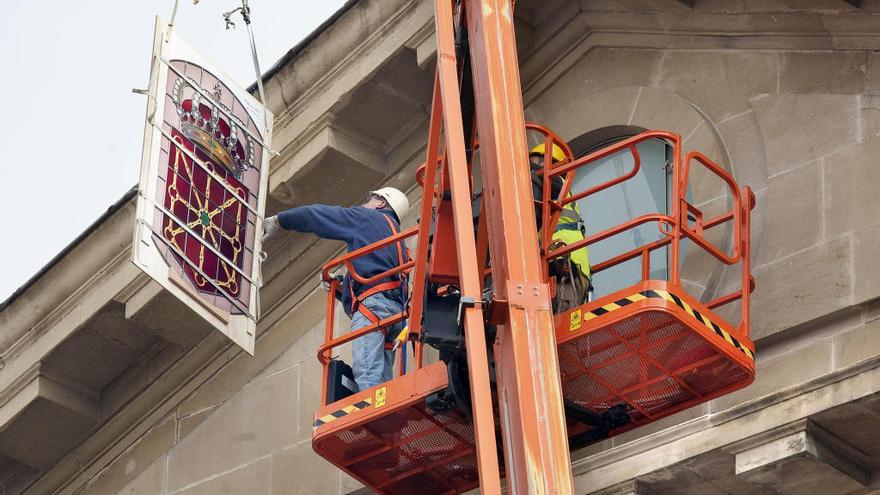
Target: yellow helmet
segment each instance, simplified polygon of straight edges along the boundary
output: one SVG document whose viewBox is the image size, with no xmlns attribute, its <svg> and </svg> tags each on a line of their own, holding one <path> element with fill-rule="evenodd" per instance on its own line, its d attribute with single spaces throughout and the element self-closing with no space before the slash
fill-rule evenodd
<svg viewBox="0 0 880 495">
<path fill-rule="evenodd" d="M 564 161 L 566 157 L 564 152 L 561 147 L 554 143 L 552 146 L 552 157 L 554 161 Z M 545 151 L 545 144 L 541 143 L 533 147 L 530 151 L 529 155 L 539 155 L 543 156 Z"/>
</svg>

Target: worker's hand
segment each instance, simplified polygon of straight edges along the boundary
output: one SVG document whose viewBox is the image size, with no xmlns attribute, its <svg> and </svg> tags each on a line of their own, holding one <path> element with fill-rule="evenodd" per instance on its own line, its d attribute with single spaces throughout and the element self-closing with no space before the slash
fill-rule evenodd
<svg viewBox="0 0 880 495">
<path fill-rule="evenodd" d="M 323 280 L 322 276 L 320 284 L 322 290 L 329 292 L 330 290 L 330 282 Z M 344 276 L 340 274 L 331 275 L 331 278 L 336 280 L 341 285 Z"/>
<path fill-rule="evenodd" d="M 270 216 L 272 217 L 265 218 L 263 224 L 263 231 L 262 242 L 264 243 L 279 229 L 280 225 L 277 216 Z"/>
</svg>

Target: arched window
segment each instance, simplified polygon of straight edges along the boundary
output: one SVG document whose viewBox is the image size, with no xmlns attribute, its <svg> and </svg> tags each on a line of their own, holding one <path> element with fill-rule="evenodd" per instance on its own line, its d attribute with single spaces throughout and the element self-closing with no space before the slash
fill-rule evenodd
<svg viewBox="0 0 880 495">
<path fill-rule="evenodd" d="M 672 147 L 665 142 L 660 140 L 649 140 L 636 145 L 641 158 L 640 171 L 636 176 L 620 184 L 580 200 L 578 204 L 585 223 L 587 235 L 592 235 L 642 215 L 653 213 L 668 213 L 671 205 L 671 180 Z M 589 252 L 591 264 L 595 264 L 661 238 L 657 223 L 651 222 L 634 228 L 590 246 Z M 625 150 L 581 168 L 577 171 L 571 190 L 578 192 L 625 174 L 633 168 L 633 155 Z M 580 157 L 646 130 L 631 126 L 611 126 L 589 132 L 571 140 L 569 144 L 576 158 Z M 641 261 L 636 258 L 593 275 L 596 298 L 635 284 L 641 279 Z M 652 252 L 650 279 L 664 279 L 667 275 L 667 261 L 668 249 L 662 248 Z"/>
</svg>

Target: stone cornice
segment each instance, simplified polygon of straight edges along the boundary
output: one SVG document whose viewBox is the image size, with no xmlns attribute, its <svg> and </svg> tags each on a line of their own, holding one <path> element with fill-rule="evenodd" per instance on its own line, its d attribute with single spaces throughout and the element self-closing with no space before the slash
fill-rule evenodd
<svg viewBox="0 0 880 495">
<path fill-rule="evenodd" d="M 115 269 L 122 261 L 127 260 L 130 248 L 133 221 L 134 203 L 132 198 L 127 204 L 109 218 L 39 279 L 29 291 L 17 299 L 3 311 L 2 323 L 3 327 L 2 359 L 7 361 L 14 357 L 23 344 L 44 332 L 76 307 L 87 292 L 100 284 L 108 269 Z M 68 294 L 60 293 L 68 287 L 74 288 Z M 79 264 L 67 260 L 80 259 Z"/>
<path fill-rule="evenodd" d="M 414 0 L 407 0 L 398 2 L 403 7 L 396 9 L 393 15 L 377 26 L 370 26 L 370 30 L 365 30 L 367 36 L 357 44 L 355 49 L 349 51 L 320 77 L 315 80 L 308 88 L 291 101 L 285 101 L 285 108 L 275 114 L 275 129 L 278 129 L 297 117 L 307 106 L 312 105 L 317 93 L 324 92 L 330 86 L 332 81 L 340 79 L 342 73 L 358 68 L 354 67 L 388 37 L 390 31 L 398 27 L 404 17 L 411 16 L 421 2 Z M 282 68 L 273 78 L 283 78 L 285 75 Z M 311 50 L 321 50 L 320 46 L 313 46 Z M 354 16 L 355 12 L 350 11 L 345 14 Z M 322 65 L 328 61 L 324 60 Z"/>
<path fill-rule="evenodd" d="M 119 289 L 129 284 L 139 274 L 130 263 L 130 246 L 126 246 L 123 250 L 119 251 L 102 267 L 91 275 L 82 285 L 59 305 L 55 307 L 27 332 L 7 349 L 0 358 L 4 363 L 4 373 L 0 373 L 0 390 L 4 391 L 14 383 L 19 372 L 37 363 L 72 332 L 111 299 L 115 294 L 96 293 L 108 287 L 109 282 L 121 283 Z M 39 342 L 45 334 L 50 334 L 49 342 Z M 23 358 L 27 361 L 27 365 L 18 362 Z"/>
<path fill-rule="evenodd" d="M 270 181 L 274 184 L 284 182 L 295 173 L 290 158 L 299 151 L 300 147 L 323 128 L 332 116 L 327 116 L 331 108 L 345 95 L 352 91 L 409 40 L 431 22 L 430 11 L 423 2 L 410 2 L 360 45 L 304 93 L 291 103 L 287 110 L 277 117 L 275 128 L 276 143 L 285 142 L 278 149 L 282 155 L 273 160 Z M 284 84 L 281 78 L 278 84 Z"/>
<path fill-rule="evenodd" d="M 19 375 L 49 354 L 52 350 L 93 315 L 117 293 L 133 281 L 139 273 L 136 267 L 129 263 L 129 249 L 119 252 L 110 262 L 97 272 L 74 295 L 44 318 L 33 328 L 11 346 L 2 357 L 5 367 L 0 376 L 0 390 L 4 390 L 11 385 Z"/>
<path fill-rule="evenodd" d="M 616 478 L 615 471 L 625 471 L 624 465 L 628 465 L 630 475 L 635 470 L 646 474 L 655 468 L 647 464 L 637 469 L 633 469 L 633 463 L 638 463 L 647 456 L 661 457 L 665 466 L 742 440 L 771 428 L 780 427 L 836 405 L 854 400 L 880 391 L 880 357 L 876 357 L 809 381 L 745 403 L 722 412 L 708 415 L 667 428 L 616 447 L 609 448 L 572 462 L 574 477 L 584 476 L 590 473 L 601 473 L 588 482 L 581 482 L 580 489 L 589 484 L 589 493 L 627 480 Z M 656 456 L 658 449 L 663 449 L 664 455 Z M 613 466 L 614 470 L 603 469 Z"/>
</svg>

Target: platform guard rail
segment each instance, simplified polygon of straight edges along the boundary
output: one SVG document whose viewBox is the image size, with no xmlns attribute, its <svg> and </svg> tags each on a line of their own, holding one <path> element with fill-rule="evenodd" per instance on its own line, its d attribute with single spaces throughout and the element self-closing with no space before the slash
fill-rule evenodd
<svg viewBox="0 0 880 495">
<path fill-rule="evenodd" d="M 649 280 L 651 252 L 670 245 L 668 260 L 668 283 L 681 288 L 680 254 L 683 239 L 689 239 L 723 264 L 730 266 L 739 263 L 741 268 L 740 288 L 707 302 L 706 306 L 713 310 L 741 299 L 740 322 L 735 330 L 737 338 L 749 336 L 749 293 L 754 290 L 754 278 L 750 271 L 750 213 L 755 205 L 755 196 L 750 187 L 740 189 L 730 173 L 701 153 L 692 150 L 682 161 L 682 138 L 676 133 L 654 130 L 641 133 L 576 159 L 566 142 L 545 127 L 529 122 L 526 130 L 543 134 L 545 149 L 542 174 L 546 177 L 564 177 L 564 183 L 559 197 L 541 201 L 543 218 L 550 218 L 549 228 L 543 229 L 540 240 L 545 262 L 545 274 L 550 261 L 642 225 L 655 222 L 662 237 L 591 266 L 591 273 L 597 273 L 633 259 L 641 258 L 641 281 Z M 329 284 L 324 343 L 318 348 L 317 357 L 323 367 L 322 405 L 326 405 L 328 374 L 333 350 L 368 333 L 404 321 L 409 321 L 409 341 L 413 342 L 415 358 L 411 372 L 422 367 L 423 349 L 419 339 L 431 222 L 422 222 L 417 226 L 331 260 L 322 269 L 322 279 Z M 642 165 L 637 145 L 650 140 L 661 140 L 671 145 L 673 178 L 671 212 L 642 215 L 568 245 L 552 249 L 552 234 L 565 206 L 630 180 L 637 175 Z M 336 295 L 340 281 L 330 274 L 344 267 L 353 280 L 367 286 L 392 276 L 413 273 L 409 306 L 402 311 L 367 326 L 334 338 Z M 693 162 L 699 164 L 724 182 L 732 199 L 732 209 L 706 220 L 702 211 L 687 200 L 687 189 Z M 407 260 L 403 265 L 369 277 L 362 276 L 354 269 L 353 260 L 392 244 L 413 238 L 417 240 L 416 258 Z M 570 192 L 576 171 L 622 151 L 627 151 L 633 156 L 633 167 L 626 173 L 580 192 Z M 422 203 L 421 218 L 431 218 L 442 196 L 438 182 L 443 183 L 442 170 L 444 163 L 441 155 L 433 167 L 422 166 L 417 175 L 418 182 L 425 188 L 423 197 L 432 199 Z M 733 235 L 732 252 L 727 252 L 707 239 L 704 232 L 731 221 Z M 553 163 L 551 152 L 553 144 L 560 146 L 566 155 L 565 161 Z M 543 180 L 543 198 L 551 196 L 551 180 Z M 397 376 L 407 373 L 398 355 L 396 370 Z M 585 221 L 589 223 L 589 212 L 585 212 Z M 397 353 L 405 352 L 405 345 Z"/>
</svg>

